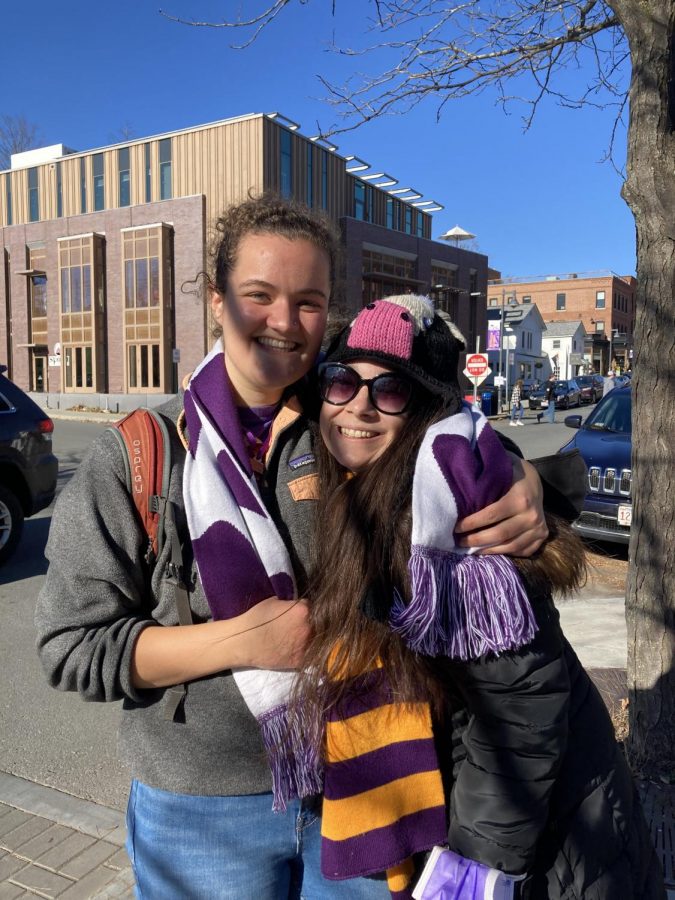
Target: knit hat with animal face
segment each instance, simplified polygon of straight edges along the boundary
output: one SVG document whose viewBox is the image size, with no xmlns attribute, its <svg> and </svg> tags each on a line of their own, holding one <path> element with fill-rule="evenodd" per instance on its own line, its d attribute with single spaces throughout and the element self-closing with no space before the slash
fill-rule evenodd
<svg viewBox="0 0 675 900">
<path fill-rule="evenodd" d="M 449 413 L 458 411 L 461 404 L 461 394 L 458 379 L 459 355 L 465 348 L 464 338 L 452 323 L 445 321 L 437 314 L 429 298 L 415 295 L 395 295 L 369 304 L 359 312 L 355 319 L 334 338 L 326 353 L 325 362 L 344 362 L 366 358 L 401 371 L 432 393 L 445 398 Z"/>
</svg>

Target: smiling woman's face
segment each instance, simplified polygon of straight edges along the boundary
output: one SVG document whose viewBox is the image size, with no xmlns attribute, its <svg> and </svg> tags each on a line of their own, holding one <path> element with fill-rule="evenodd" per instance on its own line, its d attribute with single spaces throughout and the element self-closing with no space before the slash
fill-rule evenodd
<svg viewBox="0 0 675 900">
<path fill-rule="evenodd" d="M 330 291 L 330 264 L 327 252 L 304 239 L 291 240 L 279 234 L 247 234 L 239 244 L 234 265 L 229 274 L 225 297 L 215 291 L 211 296 L 213 315 L 222 328 L 227 372 L 240 404 L 251 406 L 262 406 L 277 403 L 285 389 L 307 373 L 317 358 L 325 329 Z"/>
<path fill-rule="evenodd" d="M 379 412 L 370 401 L 367 388 L 364 384 L 352 400 L 341 406 L 337 406 L 324 402 L 320 414 L 320 432 L 328 450 L 342 466 L 355 473 L 361 471 L 380 456 L 401 433 L 406 423 L 405 415 L 388 415 Z M 393 370 L 377 364 L 364 361 L 348 363 L 363 379 L 370 379 Z"/>
</svg>

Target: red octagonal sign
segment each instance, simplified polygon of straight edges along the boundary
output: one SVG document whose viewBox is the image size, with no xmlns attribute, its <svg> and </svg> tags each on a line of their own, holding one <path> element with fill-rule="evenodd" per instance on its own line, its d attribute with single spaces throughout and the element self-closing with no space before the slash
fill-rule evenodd
<svg viewBox="0 0 675 900">
<path fill-rule="evenodd" d="M 489 364 L 487 356 L 484 354 L 473 354 L 467 357 L 466 364 L 466 369 L 470 374 L 471 377 L 480 377 L 486 373 Z"/>
</svg>

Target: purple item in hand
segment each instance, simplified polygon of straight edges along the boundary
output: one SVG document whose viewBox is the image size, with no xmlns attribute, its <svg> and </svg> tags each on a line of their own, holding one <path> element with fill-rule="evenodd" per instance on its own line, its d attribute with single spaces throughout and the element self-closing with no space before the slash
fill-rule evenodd
<svg viewBox="0 0 675 900">
<path fill-rule="evenodd" d="M 515 879 L 500 871 L 461 856 L 447 848 L 435 847 L 413 892 L 414 900 L 513 900 Z"/>
</svg>

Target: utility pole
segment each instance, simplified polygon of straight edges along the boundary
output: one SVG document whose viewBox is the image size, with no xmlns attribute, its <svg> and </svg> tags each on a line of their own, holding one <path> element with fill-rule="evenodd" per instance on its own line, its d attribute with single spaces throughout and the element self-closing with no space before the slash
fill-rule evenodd
<svg viewBox="0 0 675 900">
<path fill-rule="evenodd" d="M 499 371 L 500 379 L 498 385 L 498 413 L 502 413 L 502 378 L 504 374 L 503 358 L 504 346 L 503 348 L 504 334 L 505 300 L 506 292 L 505 287 L 502 287 L 501 312 L 500 320 L 499 343 Z"/>
</svg>

